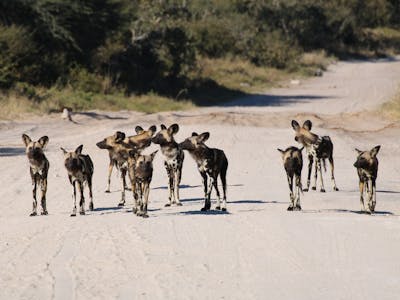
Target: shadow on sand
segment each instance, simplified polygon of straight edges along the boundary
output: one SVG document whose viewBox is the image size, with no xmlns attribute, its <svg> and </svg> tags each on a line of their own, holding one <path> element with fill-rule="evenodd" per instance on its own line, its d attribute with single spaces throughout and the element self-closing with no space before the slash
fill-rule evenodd
<svg viewBox="0 0 400 300">
<path fill-rule="evenodd" d="M 0 147 L 0 157 L 7 157 L 23 155 L 25 154 L 25 148 L 23 147 Z"/>
</svg>

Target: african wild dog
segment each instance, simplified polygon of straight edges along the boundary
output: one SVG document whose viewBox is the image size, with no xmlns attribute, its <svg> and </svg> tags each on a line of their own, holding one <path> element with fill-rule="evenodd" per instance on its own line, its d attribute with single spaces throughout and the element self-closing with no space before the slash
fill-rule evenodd
<svg viewBox="0 0 400 300">
<path fill-rule="evenodd" d="M 183 149 L 188 151 L 195 161 L 197 163 L 198 169 L 203 179 L 205 198 L 205 204 L 201 211 L 206 211 L 211 209 L 211 201 L 210 199 L 213 185 L 215 189 L 218 197 L 216 209 L 221 210 L 220 197 L 217 180 L 219 175 L 221 179 L 223 188 L 223 196 L 222 211 L 226 211 L 226 176 L 228 165 L 228 161 L 223 150 L 207 147 L 204 143 L 209 137 L 209 132 L 205 132 L 199 135 L 197 133 L 193 132 L 191 137 L 188 138 L 180 144 Z"/>
<path fill-rule="evenodd" d="M 73 196 L 74 204 L 71 216 L 76 216 L 77 207 L 76 206 L 76 190 L 78 187 L 80 194 L 80 201 L 79 203 L 80 209 L 79 213 L 84 216 L 85 212 L 85 205 L 84 188 L 84 184 L 87 183 L 89 190 L 89 195 L 90 199 L 89 208 L 92 212 L 94 209 L 93 201 L 92 184 L 92 180 L 94 169 L 93 163 L 89 155 L 82 154 L 83 145 L 79 145 L 74 152 L 70 152 L 66 151 L 63 147 L 59 148 L 63 151 L 64 157 L 64 165 L 68 173 L 68 177 L 70 182 L 73 187 Z"/>
<path fill-rule="evenodd" d="M 174 136 L 179 130 L 179 125 L 175 124 L 171 125 L 167 130 L 166 125 L 162 124 L 161 129 L 155 136 L 152 140 L 153 143 L 160 145 L 161 151 L 164 156 L 164 164 L 168 174 L 169 182 L 168 188 L 169 192 L 169 202 L 165 206 L 167 207 L 172 205 L 170 204 L 175 204 L 181 206 L 180 198 L 179 193 L 179 185 L 181 181 L 183 161 L 184 161 L 184 153 L 179 144 L 175 141 Z"/>
<path fill-rule="evenodd" d="M 309 189 L 313 163 L 315 160 L 315 180 L 314 185 L 311 189 L 316 190 L 318 171 L 320 174 L 321 187 L 320 191 L 325 192 L 323 180 L 321 162 L 323 163 L 326 172 L 326 166 L 325 159 L 328 159 L 330 164 L 331 170 L 331 178 L 333 186 L 333 191 L 338 191 L 335 180 L 334 173 L 333 146 L 333 144 L 329 136 L 324 136 L 320 137 L 310 131 L 312 127 L 312 123 L 309 119 L 305 121 L 302 128 L 296 120 L 292 120 L 292 126 L 295 132 L 295 140 L 303 145 L 306 149 L 308 156 L 309 162 L 308 169 L 307 186 L 303 191 L 308 191 Z"/>
<path fill-rule="evenodd" d="M 281 152 L 284 166 L 287 176 L 288 183 L 290 192 L 290 197 L 291 203 L 287 209 L 288 211 L 297 210 L 301 210 L 300 197 L 300 192 L 302 192 L 301 175 L 303 165 L 302 154 L 303 146 L 300 150 L 296 147 L 289 147 L 285 150 L 278 149 L 279 152 Z M 295 191 L 293 194 L 293 182 L 295 185 Z M 295 182 L 292 181 L 295 179 Z"/>
<path fill-rule="evenodd" d="M 118 169 L 118 164 L 117 160 L 113 158 L 114 153 L 113 153 L 112 149 L 108 149 L 109 155 L 109 160 L 108 175 L 107 188 L 105 192 L 108 193 L 110 193 L 111 175 L 114 167 Z M 136 126 L 135 130 L 137 134 L 143 132 L 143 128 L 139 126 Z M 126 180 L 124 177 L 125 190 L 129 189 L 126 184 Z"/>
<path fill-rule="evenodd" d="M 125 177 L 128 172 L 131 183 L 133 195 L 135 198 L 137 197 L 135 189 L 135 178 L 132 167 L 134 163 L 134 155 L 130 155 L 130 153 L 138 152 L 139 153 L 151 144 L 151 139 L 156 130 L 156 126 L 152 125 L 148 130 L 144 130 L 140 127 L 136 127 L 138 132 L 140 129 L 140 133 L 134 136 L 126 137 L 123 132 L 118 131 L 113 135 L 106 138 L 96 144 L 101 149 L 107 149 L 109 152 L 112 159 L 116 161 L 117 168 L 120 170 L 122 182 L 121 191 L 121 200 L 117 206 L 124 206 L 125 202 L 125 190 L 126 184 Z"/>
<path fill-rule="evenodd" d="M 36 194 L 38 185 L 40 186 L 41 192 L 41 204 L 42 210 L 41 215 L 47 215 L 48 213 L 46 203 L 47 182 L 47 178 L 49 169 L 49 163 L 43 151 L 50 139 L 46 136 L 41 137 L 38 141 L 34 142 L 28 135 L 24 134 L 23 133 L 22 138 L 26 148 L 26 154 L 30 164 L 30 173 L 32 181 L 33 189 L 33 208 L 32 212 L 30 216 L 37 216 L 37 198 Z"/>
<path fill-rule="evenodd" d="M 153 167 L 153 161 L 158 149 L 149 155 L 140 155 L 136 153 L 134 154 L 135 156 L 134 172 L 136 180 L 136 191 L 139 199 L 135 199 L 135 206 L 133 209 L 133 213 L 136 213 L 137 216 L 141 216 L 147 218 L 148 216 L 147 211 L 151 179 L 152 181 Z"/>
<path fill-rule="evenodd" d="M 358 156 L 356 161 L 353 166 L 356 167 L 359 178 L 360 201 L 361 207 L 361 211 L 365 211 L 369 213 L 373 213 L 375 209 L 376 203 L 376 181 L 378 169 L 378 162 L 377 155 L 380 149 L 380 144 L 369 151 L 363 151 L 356 149 Z M 364 200 L 364 193 L 368 194 L 368 210 L 365 209 Z"/>
</svg>

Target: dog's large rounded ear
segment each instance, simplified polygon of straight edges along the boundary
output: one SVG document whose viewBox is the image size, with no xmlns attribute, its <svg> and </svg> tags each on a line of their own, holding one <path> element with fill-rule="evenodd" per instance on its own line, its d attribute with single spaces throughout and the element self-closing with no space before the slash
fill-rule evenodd
<svg viewBox="0 0 400 300">
<path fill-rule="evenodd" d="M 355 150 L 358 154 L 359 155 L 364 152 L 358 149 L 356 147 Z"/>
<path fill-rule="evenodd" d="M 300 129 L 300 125 L 299 124 L 296 120 L 292 120 L 291 123 L 292 126 L 295 131 L 298 131 Z"/>
<path fill-rule="evenodd" d="M 175 123 L 176 124 L 172 124 L 168 129 L 168 132 L 171 134 L 176 134 L 179 130 L 179 125 Z"/>
<path fill-rule="evenodd" d="M 136 134 L 139 134 L 143 132 L 145 130 L 140 126 L 136 126 L 135 129 Z"/>
<path fill-rule="evenodd" d="M 199 135 L 195 132 L 192 132 L 192 138 L 193 136 L 197 136 Z"/>
<path fill-rule="evenodd" d="M 28 135 L 24 134 L 22 134 L 22 138 L 23 142 L 25 145 L 25 146 L 29 146 L 27 145 L 32 141 L 30 137 Z"/>
<path fill-rule="evenodd" d="M 198 136 L 198 141 L 200 142 L 204 142 L 208 140 L 210 135 L 210 133 L 209 132 L 205 132 L 201 134 Z"/>
<path fill-rule="evenodd" d="M 375 146 L 373 149 L 372 148 L 370 152 L 372 157 L 376 157 L 376 155 L 377 155 L 379 151 L 381 146 L 379 145 Z"/>
<path fill-rule="evenodd" d="M 161 129 L 162 130 L 163 130 L 167 129 L 165 125 L 163 124 L 160 125 Z"/>
<path fill-rule="evenodd" d="M 156 125 L 151 125 L 153 126 L 150 126 L 148 130 L 151 132 L 151 135 L 155 135 L 153 134 L 155 133 L 157 129 Z"/>
<path fill-rule="evenodd" d="M 116 143 L 121 143 L 125 138 L 125 133 L 118 131 L 114 134 L 115 140 Z"/>
<path fill-rule="evenodd" d="M 64 156 L 65 155 L 69 152 L 67 151 L 62 147 L 59 148 L 63 151 Z"/>
<path fill-rule="evenodd" d="M 42 146 L 40 147 L 45 148 L 46 145 L 48 144 L 49 140 L 48 136 L 42 136 L 38 141 L 38 143 Z"/>
<path fill-rule="evenodd" d="M 82 153 L 83 145 L 81 145 L 77 147 L 75 151 L 76 154 L 81 154 Z"/>
<path fill-rule="evenodd" d="M 310 120 L 306 120 L 303 124 L 303 128 L 309 131 L 311 130 L 312 126 L 312 122 Z"/>
</svg>

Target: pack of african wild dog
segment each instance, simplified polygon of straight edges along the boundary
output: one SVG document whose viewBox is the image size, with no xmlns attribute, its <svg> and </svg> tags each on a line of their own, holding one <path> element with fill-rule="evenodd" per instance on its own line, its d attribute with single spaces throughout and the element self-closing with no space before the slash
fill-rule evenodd
<svg viewBox="0 0 400 300">
<path fill-rule="evenodd" d="M 153 162 L 158 150 L 147 156 L 141 153 L 153 143 L 159 145 L 163 158 L 168 177 L 168 201 L 164 206 L 181 205 L 179 190 L 182 174 L 182 168 L 185 156 L 184 149 L 188 152 L 196 163 L 202 179 L 204 188 L 204 206 L 200 211 L 207 211 L 211 209 L 211 192 L 214 187 L 217 197 L 216 210 L 227 211 L 226 191 L 227 187 L 226 179 L 228 164 L 228 160 L 223 150 L 208 147 L 205 143 L 210 136 L 209 132 L 198 134 L 194 132 L 180 144 L 173 138 L 179 130 L 179 124 L 173 124 L 168 127 L 162 124 L 158 133 L 155 125 L 151 126 L 146 130 L 139 126 L 135 128 L 136 134 L 132 136 L 126 136 L 124 132 L 117 131 L 96 144 L 98 148 L 107 150 L 109 155 L 108 179 L 106 192 L 110 193 L 110 183 L 112 170 L 115 166 L 121 176 L 121 197 L 118 206 L 124 206 L 128 188 L 126 180 L 128 174 L 134 203 L 133 208 L 133 213 L 142 217 L 148 217 L 147 211 L 149 200 L 150 188 L 153 172 Z M 305 191 L 309 191 L 312 171 L 314 165 L 314 183 L 311 189 L 316 190 L 318 177 L 320 182 L 320 191 L 325 192 L 323 179 L 322 168 L 326 169 L 326 159 L 329 160 L 333 190 L 338 191 L 334 175 L 333 144 L 329 136 L 319 136 L 311 131 L 313 123 L 308 119 L 301 125 L 293 119 L 291 124 L 295 132 L 295 141 L 302 144 L 301 148 L 290 146 L 284 150 L 280 149 L 290 191 L 290 204 L 287 210 L 292 211 L 301 211 L 300 195 Z M 89 210 L 94 210 L 92 187 L 92 180 L 94 169 L 94 165 L 89 155 L 82 153 L 83 145 L 79 145 L 75 150 L 70 152 L 61 147 L 64 157 L 64 163 L 73 192 L 73 206 L 71 216 L 76 216 L 77 210 L 77 188 L 79 192 L 79 211 L 80 215 L 85 215 L 85 205 L 84 186 L 88 186 L 90 199 Z M 46 204 L 47 178 L 50 164 L 43 151 L 50 140 L 46 135 L 34 142 L 28 135 L 24 134 L 22 136 L 30 166 L 30 172 L 33 188 L 33 207 L 31 216 L 37 216 L 37 189 L 40 187 L 41 215 L 48 215 Z M 356 149 L 357 157 L 354 166 L 357 170 L 359 181 L 361 212 L 374 213 L 376 202 L 376 182 L 378 167 L 377 155 L 381 146 L 377 146 L 369 151 L 363 151 Z M 303 157 L 302 153 L 305 148 L 309 163 L 308 167 L 307 186 L 303 189 L 301 178 L 303 163 Z M 219 176 L 222 183 L 223 198 L 221 198 L 217 180 Z M 367 208 L 364 203 L 364 196 L 367 200 Z"/>
</svg>

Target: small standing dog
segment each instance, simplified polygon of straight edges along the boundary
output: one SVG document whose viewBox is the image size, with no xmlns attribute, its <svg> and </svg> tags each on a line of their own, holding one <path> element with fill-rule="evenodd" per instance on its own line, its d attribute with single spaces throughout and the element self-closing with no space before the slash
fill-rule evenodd
<svg viewBox="0 0 400 300">
<path fill-rule="evenodd" d="M 333 191 L 338 191 L 335 180 L 334 173 L 333 146 L 333 144 L 329 136 L 324 136 L 320 137 L 312 132 L 311 133 L 312 123 L 309 119 L 305 121 L 302 128 L 296 120 L 292 120 L 292 126 L 295 132 L 295 140 L 303 145 L 306 149 L 308 156 L 309 162 L 308 169 L 307 186 L 303 191 L 308 191 L 309 189 L 313 163 L 315 160 L 315 180 L 314 185 L 311 189 L 316 190 L 318 171 L 320 174 L 321 187 L 320 191 L 325 192 L 323 180 L 321 162 L 324 164 L 324 168 L 326 172 L 326 166 L 325 159 L 328 159 L 330 164 L 331 170 L 331 178 L 333 186 Z"/>
<path fill-rule="evenodd" d="M 281 152 L 284 166 L 287 176 L 288 183 L 290 192 L 290 197 L 291 203 L 287 209 L 289 211 L 301 211 L 300 196 L 300 192 L 302 192 L 301 175 L 303 164 L 302 154 L 303 146 L 300 150 L 296 147 L 289 147 L 285 150 L 278 149 L 279 152 Z M 293 192 L 293 183 L 295 183 L 295 192 Z M 295 179 L 295 182 L 292 180 Z"/>
<path fill-rule="evenodd" d="M 171 125 L 167 130 L 166 125 L 162 124 L 161 129 L 155 136 L 152 140 L 153 143 L 160 145 L 161 151 L 165 158 L 164 164 L 168 175 L 169 181 L 168 189 L 169 191 L 169 202 L 165 206 L 167 207 L 173 204 L 180 206 L 182 205 L 180 201 L 179 190 L 179 185 L 181 181 L 183 161 L 184 161 L 184 153 L 182 149 L 179 144 L 175 141 L 174 136 L 179 130 L 179 125 L 175 124 Z"/>
<path fill-rule="evenodd" d="M 369 151 L 363 151 L 356 149 L 358 156 L 356 161 L 353 166 L 356 167 L 359 178 L 360 201 L 361 207 L 361 211 L 364 211 L 368 213 L 372 213 L 375 211 L 376 201 L 376 181 L 378 170 L 378 162 L 377 155 L 380 149 L 380 144 Z M 368 210 L 365 209 L 364 200 L 364 193 L 367 194 L 368 200 Z"/>
<path fill-rule="evenodd" d="M 133 213 L 136 213 L 137 216 L 141 216 L 147 218 L 148 216 L 147 211 L 151 179 L 152 181 L 153 167 L 153 161 L 158 149 L 149 155 L 138 155 L 135 153 L 136 157 L 135 158 L 134 172 L 136 179 L 136 183 L 137 201 L 135 198 L 135 206 L 133 209 Z"/>
<path fill-rule="evenodd" d="M 26 148 L 26 154 L 30 164 L 30 173 L 32 181 L 33 189 L 33 208 L 32 212 L 30 216 L 37 216 L 37 187 L 40 186 L 41 192 L 41 199 L 42 215 L 47 215 L 48 213 L 46 205 L 47 179 L 49 168 L 49 163 L 43 151 L 50 139 L 46 136 L 41 137 L 38 141 L 32 141 L 28 135 L 24 134 L 21 136 Z"/>
<path fill-rule="evenodd" d="M 77 208 L 76 203 L 76 189 L 78 188 L 80 192 L 80 200 L 79 204 L 80 208 L 80 214 L 84 216 L 85 212 L 84 184 L 87 183 L 89 190 L 89 195 L 90 199 L 89 208 L 92 212 L 94 210 L 92 188 L 92 180 L 94 168 L 93 163 L 89 155 L 82 154 L 83 145 L 81 145 L 73 152 L 67 152 L 64 148 L 60 148 L 64 154 L 64 165 L 68 173 L 68 177 L 70 182 L 73 187 L 73 195 L 74 205 L 71 217 L 76 215 Z"/>
<path fill-rule="evenodd" d="M 198 169 L 203 179 L 205 198 L 205 204 L 201 211 L 206 211 L 211 209 L 211 201 L 210 199 L 213 186 L 214 187 L 218 197 L 216 209 L 219 210 L 226 211 L 226 176 L 228 165 L 228 161 L 224 152 L 219 149 L 207 147 L 204 143 L 209 137 L 209 132 L 205 132 L 199 135 L 197 133 L 193 132 L 191 137 L 188 138 L 180 144 L 183 149 L 188 151 L 195 161 L 197 163 Z M 223 198 L 222 209 L 220 202 L 220 195 L 217 182 L 218 175 L 221 179 L 223 188 Z"/>
</svg>

